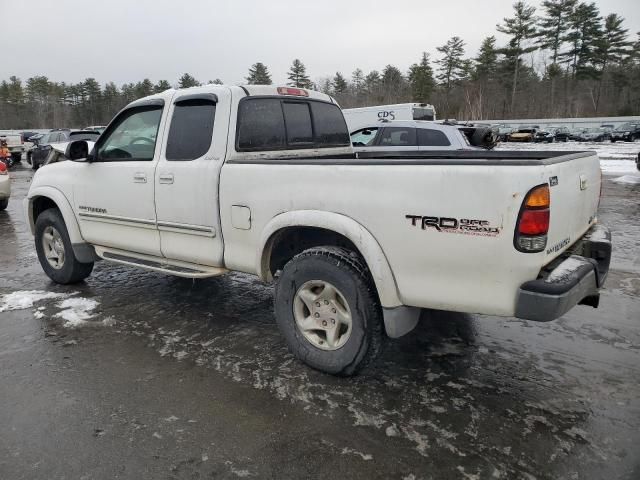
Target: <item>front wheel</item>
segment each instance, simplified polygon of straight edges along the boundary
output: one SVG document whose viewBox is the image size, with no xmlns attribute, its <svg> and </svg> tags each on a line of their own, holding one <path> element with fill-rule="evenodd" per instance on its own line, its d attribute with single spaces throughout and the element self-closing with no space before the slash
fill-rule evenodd
<svg viewBox="0 0 640 480">
<path fill-rule="evenodd" d="M 0 201 L 0 211 L 6 210 L 7 206 L 8 208 L 9 199 L 3 199 L 1 200 Z"/>
<path fill-rule="evenodd" d="M 58 284 L 70 284 L 80 282 L 91 274 L 94 263 L 81 263 L 76 259 L 64 220 L 59 210 L 55 209 L 49 209 L 38 215 L 35 226 L 35 239 L 38 258 L 43 269 L 49 278 Z"/>
<path fill-rule="evenodd" d="M 346 249 L 331 246 L 311 248 L 297 255 L 285 265 L 278 281 L 275 293 L 275 311 L 277 324 L 293 354 L 311 367 L 327 373 L 346 376 L 353 375 L 375 359 L 381 350 L 384 338 L 382 310 L 367 269 L 360 257 Z"/>
</svg>

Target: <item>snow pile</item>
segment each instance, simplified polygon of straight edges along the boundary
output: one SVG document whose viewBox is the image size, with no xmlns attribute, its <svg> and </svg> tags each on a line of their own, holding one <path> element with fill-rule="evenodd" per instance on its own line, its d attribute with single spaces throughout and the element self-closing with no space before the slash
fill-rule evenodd
<svg viewBox="0 0 640 480">
<path fill-rule="evenodd" d="M 613 179 L 613 181 L 617 183 L 628 184 L 640 184 L 640 175 L 626 175 Z"/>
<path fill-rule="evenodd" d="M 47 299 L 61 299 L 75 294 L 76 293 L 67 294 L 33 290 L 29 291 L 18 291 L 3 295 L 0 299 L 0 312 L 12 310 L 21 310 L 31 308 L 37 302 Z"/>
<path fill-rule="evenodd" d="M 73 328 L 84 324 L 89 319 L 95 316 L 93 312 L 99 304 L 96 300 L 81 297 L 77 298 L 69 298 L 55 305 L 63 310 L 53 316 L 65 320 L 64 327 Z"/>
</svg>

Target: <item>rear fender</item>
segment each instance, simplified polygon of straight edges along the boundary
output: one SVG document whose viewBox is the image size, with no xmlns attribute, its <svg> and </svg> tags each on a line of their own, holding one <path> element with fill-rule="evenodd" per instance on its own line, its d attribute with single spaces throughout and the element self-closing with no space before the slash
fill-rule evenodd
<svg viewBox="0 0 640 480">
<path fill-rule="evenodd" d="M 381 247 L 370 232 L 354 220 L 341 214 L 311 210 L 301 210 L 282 213 L 273 218 L 265 227 L 262 234 L 256 261 L 256 270 L 263 280 L 270 280 L 269 259 L 272 240 L 275 234 L 282 229 L 290 227 L 314 227 L 329 230 L 342 235 L 350 240 L 356 247 L 366 263 L 374 281 L 382 307 L 391 308 L 402 305 L 398 295 L 397 286 L 393 273 Z"/>
</svg>

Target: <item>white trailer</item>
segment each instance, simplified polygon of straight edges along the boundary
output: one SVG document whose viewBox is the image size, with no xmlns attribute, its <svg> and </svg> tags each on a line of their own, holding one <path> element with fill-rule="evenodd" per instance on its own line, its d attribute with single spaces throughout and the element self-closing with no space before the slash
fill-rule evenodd
<svg viewBox="0 0 640 480">
<path fill-rule="evenodd" d="M 375 106 L 349 109 L 343 109 L 343 113 L 350 133 L 355 131 L 361 128 L 370 127 L 378 122 L 397 120 L 419 120 L 436 121 L 436 113 L 433 105 L 421 103 L 406 103 L 399 104 Z"/>
</svg>

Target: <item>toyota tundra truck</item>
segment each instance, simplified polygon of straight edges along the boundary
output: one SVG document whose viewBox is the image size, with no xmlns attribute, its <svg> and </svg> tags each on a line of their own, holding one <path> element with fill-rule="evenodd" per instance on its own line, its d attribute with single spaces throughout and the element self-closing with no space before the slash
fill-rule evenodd
<svg viewBox="0 0 640 480">
<path fill-rule="evenodd" d="M 283 86 L 208 86 L 171 90 L 135 101 L 118 113 L 91 149 L 85 141 L 69 142 L 65 154 L 69 161 L 48 165 L 35 173 L 24 206 L 42 268 L 52 280 L 63 285 L 81 281 L 91 274 L 95 261 L 101 260 L 189 278 L 212 277 L 234 271 L 256 275 L 265 282 L 275 282 L 275 320 L 292 353 L 313 368 L 336 375 L 352 375 L 375 358 L 387 337 L 399 337 L 414 329 L 422 309 L 438 309 L 548 321 L 559 317 L 580 303 L 596 307 L 609 267 L 611 246 L 609 230 L 597 222 L 601 175 L 597 156 L 589 152 L 529 152 L 453 151 L 353 153 L 343 113 L 332 97 L 313 91 Z"/>
</svg>

